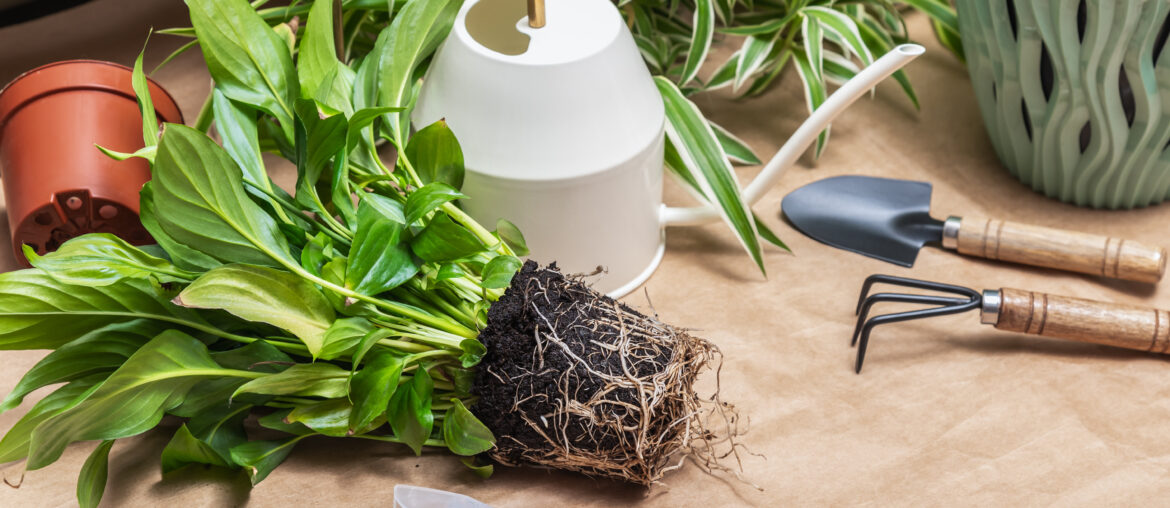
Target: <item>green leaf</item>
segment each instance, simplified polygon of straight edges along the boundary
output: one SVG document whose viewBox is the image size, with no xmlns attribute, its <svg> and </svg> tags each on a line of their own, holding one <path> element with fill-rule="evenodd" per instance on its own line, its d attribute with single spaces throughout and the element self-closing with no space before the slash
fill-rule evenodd
<svg viewBox="0 0 1170 508">
<path fill-rule="evenodd" d="M 221 366 L 228 369 L 273 373 L 285 369 L 275 364 L 286 363 L 292 364 L 293 360 L 286 354 L 265 340 L 260 340 L 232 349 L 213 352 L 212 357 L 214 361 Z"/>
<path fill-rule="evenodd" d="M 802 37 L 805 42 L 806 54 L 817 75 L 823 74 L 824 61 L 823 52 L 824 34 L 820 23 L 814 16 L 805 16 L 802 21 Z"/>
<path fill-rule="evenodd" d="M 220 135 L 225 150 L 242 170 L 243 180 L 263 189 L 271 191 L 272 186 L 263 163 L 259 143 L 256 110 L 230 99 L 218 88 L 212 88 L 212 108 L 215 117 L 216 129 Z"/>
<path fill-rule="evenodd" d="M 231 395 L 249 379 L 236 377 L 223 378 L 206 380 L 196 385 L 180 405 L 168 413 L 173 415 L 191 419 L 190 424 L 193 432 L 198 437 L 203 437 L 196 425 L 200 419 L 231 412 L 239 407 L 267 402 L 267 397 L 259 396 L 242 396 L 243 402 L 231 400 Z M 291 358 L 266 341 L 261 340 L 237 348 L 212 353 L 213 360 L 223 368 L 261 373 L 270 373 L 281 372 L 294 363 Z M 227 457 L 227 447 L 220 448 L 225 461 Z"/>
<path fill-rule="evenodd" d="M 330 197 L 333 208 L 347 227 L 354 228 L 357 224 L 356 210 L 354 204 L 354 197 L 350 179 L 350 169 L 349 158 L 345 149 L 340 149 L 334 157 L 331 179 L 331 193 Z"/>
<path fill-rule="evenodd" d="M 390 400 L 387 412 L 389 422 L 396 436 L 414 451 L 417 455 L 421 455 L 422 446 L 430 436 L 433 428 L 434 418 L 431 408 L 433 385 L 432 379 L 421 365 L 415 372 L 410 382 L 396 390 Z"/>
<path fill-rule="evenodd" d="M 925 13 L 933 19 L 944 23 L 951 26 L 958 26 L 958 19 L 955 10 L 950 6 L 949 2 L 942 0 L 899 0 L 903 3 Z"/>
<path fill-rule="evenodd" d="M 187 270 L 202 272 L 220 266 L 220 262 L 208 255 L 179 243 L 168 235 L 160 226 L 154 213 L 154 196 L 152 182 L 147 181 L 140 192 L 140 221 L 161 249 L 167 253 L 177 267 Z"/>
<path fill-rule="evenodd" d="M 127 280 L 110 286 L 90 287 L 61 284 L 40 270 L 31 269 L 0 274 L 0 350 L 35 349 L 55 349 L 95 330 L 111 324 L 144 319 L 199 328 L 207 327 L 207 323 L 192 311 L 172 305 L 159 295 L 149 282 L 138 280 Z"/>
<path fill-rule="evenodd" d="M 385 59 L 392 35 L 388 27 L 381 30 L 371 51 L 362 59 L 357 68 L 356 78 L 354 83 L 353 100 L 355 109 L 359 110 L 383 106 L 378 101 L 381 62 Z"/>
<path fill-rule="evenodd" d="M 142 148 L 132 153 L 120 152 L 95 144 L 95 147 L 106 156 L 118 161 L 122 161 L 136 157 L 144 159 L 153 164 L 157 153 L 157 145 L 153 145 Z"/>
<path fill-rule="evenodd" d="M 320 362 L 309 364 L 296 364 L 281 372 L 267 375 L 247 382 L 233 393 L 232 398 L 244 393 L 331 398 L 338 398 L 347 396 L 347 383 L 351 372 L 331 363 Z"/>
<path fill-rule="evenodd" d="M 207 272 L 184 290 L 175 298 L 175 303 L 184 307 L 206 309 L 220 309 L 245 320 L 270 324 L 290 332 L 302 341 L 314 357 L 319 354 L 324 343 L 324 336 L 334 319 L 335 314 L 329 302 L 312 282 L 291 273 L 263 267 L 244 265 L 227 265 Z"/>
<path fill-rule="evenodd" d="M 455 200 L 468 198 L 450 185 L 439 182 L 432 182 L 410 193 L 405 206 L 406 224 L 412 225 L 430 212 L 437 209 L 444 204 Z"/>
<path fill-rule="evenodd" d="M 190 419 L 186 424 L 192 436 L 211 448 L 225 465 L 230 465 L 231 461 L 230 449 L 247 441 L 247 437 L 244 427 L 244 421 L 248 417 L 253 406 L 249 404 L 233 404 L 229 402 L 225 402 L 218 407 L 206 410 Z"/>
<path fill-rule="evenodd" d="M 378 65 L 378 106 L 406 107 L 410 104 L 415 82 L 415 70 L 437 47 L 446 36 L 462 3 L 456 0 L 409 0 L 397 14 L 387 29 L 388 33 Z M 387 114 L 386 125 L 390 129 L 396 146 L 403 148 L 407 135 L 400 126 L 399 117 L 402 113 Z"/>
<path fill-rule="evenodd" d="M 294 445 L 306 436 L 300 436 L 284 440 L 276 441 L 251 441 L 232 448 L 230 453 L 232 462 L 244 468 L 253 486 L 265 479 L 289 455 Z"/>
<path fill-rule="evenodd" d="M 721 33 L 744 36 L 754 36 L 774 33 L 779 31 L 791 21 L 792 15 L 774 19 L 760 23 L 729 27 L 721 27 L 717 30 Z"/>
<path fill-rule="evenodd" d="M 760 220 L 758 216 L 753 213 L 753 219 L 761 237 L 762 238 L 772 244 L 791 253 L 791 249 L 764 223 Z"/>
<path fill-rule="evenodd" d="M 367 354 L 378 341 L 394 336 L 394 332 L 386 329 L 375 329 L 365 335 L 353 351 L 352 356 L 352 365 L 355 372 L 362 363 Z"/>
<path fill-rule="evenodd" d="M 301 266 L 310 273 L 316 276 L 321 276 L 321 267 L 334 256 L 332 240 L 323 233 L 319 233 L 302 249 L 301 256 Z"/>
<path fill-rule="evenodd" d="M 165 475 L 189 465 L 200 464 L 227 467 L 228 465 L 214 448 L 203 441 L 195 437 L 184 423 L 175 433 L 172 438 L 164 448 L 161 455 L 161 462 L 162 474 Z"/>
<path fill-rule="evenodd" d="M 843 46 L 857 55 L 866 66 L 873 63 L 874 59 L 872 54 L 862 40 L 857 24 L 845 14 L 826 7 L 816 6 L 809 6 L 802 11 L 805 16 L 813 18 L 836 40 L 841 42 Z"/>
<path fill-rule="evenodd" d="M 177 268 L 170 261 L 152 256 L 111 234 L 105 233 L 91 233 L 69 240 L 54 252 L 41 257 L 25 245 L 25 253 L 30 263 L 63 284 L 98 287 L 111 285 L 125 279 L 144 279 L 153 277 L 162 282 L 188 282 L 195 279 L 199 274 Z"/>
<path fill-rule="evenodd" d="M 693 17 L 693 31 L 690 46 L 679 83 L 684 86 L 695 77 L 706 58 L 711 46 L 714 32 L 714 8 L 712 0 L 696 0 Z"/>
<path fill-rule="evenodd" d="M 475 234 L 453 221 L 444 213 L 437 213 L 423 231 L 411 242 L 411 249 L 416 255 L 428 262 L 447 262 L 465 258 L 482 251 L 486 248 Z"/>
<path fill-rule="evenodd" d="M 143 57 L 145 50 L 145 45 L 136 58 L 132 71 L 132 87 L 136 96 L 142 120 L 142 128 L 144 144 L 144 149 L 158 145 L 158 132 L 159 120 L 156 114 L 149 87 L 149 82 L 143 70 Z"/>
<path fill-rule="evenodd" d="M 359 293 L 372 296 L 388 291 L 408 280 L 417 273 L 418 267 L 403 236 L 406 227 L 402 218 L 401 205 L 383 197 L 367 194 L 358 207 L 358 226 L 350 252 L 345 275 L 345 286 Z"/>
<path fill-rule="evenodd" d="M 825 102 L 827 94 L 825 89 L 823 76 L 803 52 L 797 51 L 794 55 L 794 60 L 805 91 L 806 103 L 811 114 Z M 830 128 L 826 127 L 824 131 L 818 136 L 815 152 L 815 157 L 819 157 L 828 141 Z"/>
<path fill-rule="evenodd" d="M 464 156 L 460 145 L 454 134 L 444 120 L 440 120 L 420 130 L 411 137 L 405 152 L 415 171 L 424 185 L 439 182 L 444 183 L 457 190 L 462 188 L 465 173 Z"/>
<path fill-rule="evenodd" d="M 8 430 L 0 441 L 0 463 L 12 462 L 27 457 L 32 432 L 43 422 L 67 409 L 75 406 L 90 395 L 97 389 L 107 376 L 104 372 L 73 381 L 57 389 L 38 402 Z"/>
<path fill-rule="evenodd" d="M 462 366 L 468 368 L 475 366 L 480 362 L 487 351 L 485 346 L 478 339 L 464 339 L 460 344 L 462 352 L 459 358 Z"/>
<path fill-rule="evenodd" d="M 957 57 L 959 61 L 965 63 L 965 51 L 962 44 L 962 40 L 957 25 L 950 25 L 936 19 L 932 21 L 932 27 L 934 30 L 937 38 L 944 47 Z"/>
<path fill-rule="evenodd" d="M 410 244 L 413 252 L 425 261 L 445 262 L 459 260 L 483 251 L 484 247 L 478 236 L 471 232 L 465 227 L 458 225 L 445 213 L 438 213 Z"/>
<path fill-rule="evenodd" d="M 388 405 L 397 388 L 404 364 L 403 358 L 386 350 L 377 350 L 370 357 L 366 364 L 354 374 L 350 384 L 350 399 L 355 403 L 348 420 L 348 428 L 355 432 L 368 426 L 378 417 L 386 413 Z"/>
<path fill-rule="evenodd" d="M 337 398 L 305 406 L 299 406 L 295 408 L 285 417 L 285 421 L 292 423 L 300 423 L 321 434 L 334 437 L 346 437 L 349 433 L 349 418 L 353 408 L 352 404 L 345 398 Z"/>
<path fill-rule="evenodd" d="M 354 114 L 353 99 L 353 91 L 356 78 L 355 71 L 339 61 L 335 61 L 333 69 L 327 73 L 310 98 L 346 115 Z"/>
<path fill-rule="evenodd" d="M 159 324 L 144 320 L 109 325 L 90 332 L 77 339 L 58 348 L 46 356 L 24 375 L 0 405 L 0 414 L 20 405 L 26 395 L 42 387 L 97 375 L 103 379 L 124 363 L 130 356 L 162 330 Z"/>
<path fill-rule="evenodd" d="M 869 24 L 877 22 L 867 19 L 861 20 L 857 25 L 864 41 L 867 45 L 882 55 L 893 48 L 894 43 L 879 25 L 877 29 Z M 836 74 L 841 76 L 845 80 L 850 79 L 859 71 L 852 62 L 830 52 L 826 52 L 826 78 Z M 903 69 L 893 73 L 893 78 L 897 81 L 916 109 L 920 109 L 919 100 Z"/>
<path fill-rule="evenodd" d="M 720 144 L 723 148 L 729 160 L 735 163 L 750 165 L 755 165 L 762 164 L 762 162 L 747 144 L 747 143 L 716 123 L 708 121 L 712 128 Z"/>
<path fill-rule="evenodd" d="M 494 467 L 491 463 L 481 465 L 477 463 L 474 457 L 464 457 L 459 460 L 477 476 L 483 479 L 489 478 L 494 472 Z"/>
<path fill-rule="evenodd" d="M 762 37 L 752 36 L 747 36 L 738 54 L 736 63 L 735 76 L 733 84 L 733 91 L 738 92 L 742 85 L 751 77 L 757 73 L 772 51 L 780 32 L 771 35 Z"/>
<path fill-rule="evenodd" d="M 467 275 L 457 263 L 444 263 L 436 271 L 435 269 L 433 276 L 436 281 L 448 280 L 466 276 Z M 433 269 L 433 266 L 428 265 L 427 268 Z"/>
<path fill-rule="evenodd" d="M 298 78 L 287 43 L 267 24 L 245 0 L 186 0 L 190 17 L 209 72 L 217 85 L 227 97 L 245 104 L 253 105 L 276 118 L 288 139 L 293 137 L 293 102 L 299 95 Z"/>
<path fill-rule="evenodd" d="M 802 53 L 798 51 L 795 56 L 798 72 L 805 86 L 806 98 L 809 104 L 810 113 L 816 110 L 826 99 L 827 93 L 825 89 L 823 48 L 824 36 L 821 24 L 815 16 L 805 16 L 802 22 L 802 35 L 805 41 L 806 52 Z M 823 132 L 819 134 L 816 144 L 814 158 L 819 158 L 827 143 L 831 127 L 826 127 Z"/>
<path fill-rule="evenodd" d="M 151 74 L 155 74 L 175 58 L 199 44 L 197 40 L 191 40 L 173 51 L 153 68 Z M 165 33 L 167 30 L 160 30 L 159 33 Z"/>
<path fill-rule="evenodd" d="M 371 193 L 362 193 L 361 198 L 363 203 L 367 204 L 371 207 L 379 214 L 387 220 L 405 225 L 405 216 L 402 203 L 399 202 L 389 197 Z"/>
<path fill-rule="evenodd" d="M 453 453 L 463 456 L 472 456 L 492 449 L 495 444 L 495 438 L 490 430 L 467 409 L 459 399 L 452 399 L 453 407 L 447 411 L 442 428 L 442 433 L 444 441 Z"/>
<path fill-rule="evenodd" d="M 386 114 L 403 110 L 405 108 L 397 107 L 367 107 L 354 112 L 349 118 L 348 122 L 347 137 L 347 149 L 353 151 L 354 149 L 362 139 L 367 139 L 363 133 L 370 126 L 379 118 Z"/>
<path fill-rule="evenodd" d="M 79 505 L 83 508 L 96 508 L 99 504 L 104 493 L 108 477 L 108 456 L 115 440 L 105 440 L 97 446 L 84 463 L 79 476 L 76 492 Z"/>
<path fill-rule="evenodd" d="M 330 73 L 335 73 L 338 62 L 335 44 L 333 13 L 333 0 L 315 0 L 309 12 L 297 57 L 297 69 L 302 97 L 315 98 L 318 88 Z"/>
<path fill-rule="evenodd" d="M 287 422 L 286 418 L 291 413 L 292 409 L 287 409 L 268 414 L 257 419 L 257 423 L 262 427 L 293 435 L 311 435 L 316 433 L 314 431 L 303 424 L 296 422 Z"/>
<path fill-rule="evenodd" d="M 346 141 L 347 121 L 344 115 L 312 100 L 298 99 L 295 105 L 298 122 L 296 132 L 296 160 L 298 172 L 296 199 L 302 206 L 314 210 L 328 221 L 332 221 L 332 212 L 326 208 L 321 201 L 317 187 L 322 178 L 322 174 L 330 159 L 343 150 Z"/>
<path fill-rule="evenodd" d="M 704 86 L 704 90 L 713 90 L 721 88 L 733 83 L 735 77 L 739 59 L 739 52 L 737 51 L 714 72 Z"/>
<path fill-rule="evenodd" d="M 735 173 L 712 128 L 695 105 L 684 97 L 679 89 L 667 79 L 655 76 L 655 81 L 664 100 L 667 119 L 667 137 L 675 149 L 681 167 L 671 169 L 684 169 L 688 171 L 686 177 L 695 182 L 709 202 L 714 204 L 724 221 L 730 226 L 745 249 L 763 273 L 765 271 L 755 225 L 751 218 L 751 212 L 743 199 Z"/>
<path fill-rule="evenodd" d="M 513 277 L 522 265 L 522 261 L 513 256 L 503 255 L 495 257 L 485 265 L 482 275 L 482 287 L 488 289 L 505 288 L 509 286 Z"/>
<path fill-rule="evenodd" d="M 530 252 L 523 234 L 517 226 L 508 220 L 502 218 L 497 221 L 496 228 L 496 233 L 505 244 L 518 256 L 527 256 Z"/>
<path fill-rule="evenodd" d="M 374 330 L 374 326 L 365 318 L 355 317 L 336 320 L 324 334 L 324 344 L 318 358 L 324 360 L 331 360 L 346 354 L 355 348 L 368 333 Z"/>
<path fill-rule="evenodd" d="M 168 124 L 162 138 L 154 170 L 153 191 L 153 215 L 166 235 L 180 243 L 225 263 L 245 263 L 269 266 L 290 265 L 296 263 L 289 253 L 286 240 L 273 219 L 248 197 L 243 188 L 241 170 L 231 157 L 204 134 L 182 125 Z"/>
<path fill-rule="evenodd" d="M 30 470 L 40 469 L 58 459 L 66 446 L 72 442 L 98 439 L 107 440 L 137 435 L 154 427 L 161 419 L 165 412 L 179 405 L 190 389 L 201 380 L 229 375 L 233 372 L 219 367 L 211 358 L 205 346 L 194 338 L 170 329 L 149 342 L 131 357 L 87 398 L 75 406 L 53 416 L 36 427 L 31 436 L 27 466 Z"/>
</svg>

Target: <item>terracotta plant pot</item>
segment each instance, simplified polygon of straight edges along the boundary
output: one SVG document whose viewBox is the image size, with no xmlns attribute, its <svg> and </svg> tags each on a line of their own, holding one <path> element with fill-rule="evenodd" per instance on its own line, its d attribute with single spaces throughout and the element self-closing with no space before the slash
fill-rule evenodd
<svg viewBox="0 0 1170 508">
<path fill-rule="evenodd" d="M 66 240 L 90 232 L 109 232 L 137 245 L 153 241 L 138 220 L 139 190 L 151 178 L 147 162 L 137 158 L 117 162 L 98 151 L 95 144 L 120 152 L 133 152 L 143 147 L 141 119 L 131 83 L 132 69 L 104 61 L 72 60 L 45 65 L 17 77 L 0 92 L 0 171 L 16 260 L 28 265 L 20 245 L 27 244 L 40 254 L 53 251 Z M 174 99 L 155 82 L 149 84 L 159 121 L 182 123 L 181 113 Z"/>
</svg>

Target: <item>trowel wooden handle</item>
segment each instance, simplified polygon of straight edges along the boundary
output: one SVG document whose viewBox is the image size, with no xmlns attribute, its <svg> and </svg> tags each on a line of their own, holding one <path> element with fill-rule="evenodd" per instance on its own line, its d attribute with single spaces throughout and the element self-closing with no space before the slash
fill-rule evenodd
<svg viewBox="0 0 1170 508">
<path fill-rule="evenodd" d="M 1151 283 L 1160 281 L 1166 269 L 1167 256 L 1165 248 L 1144 245 L 1134 241 L 990 219 L 951 217 L 944 226 L 944 246 L 955 249 L 962 254 L 1120 279 Z"/>
<path fill-rule="evenodd" d="M 1051 295 L 1015 289 L 1004 288 L 998 291 L 999 302 L 995 302 L 995 292 L 984 292 L 983 322 L 994 324 L 997 329 L 1035 335 L 1165 354 L 1170 352 L 1170 312 L 1139 306 L 1101 302 L 1077 298 Z"/>
</svg>

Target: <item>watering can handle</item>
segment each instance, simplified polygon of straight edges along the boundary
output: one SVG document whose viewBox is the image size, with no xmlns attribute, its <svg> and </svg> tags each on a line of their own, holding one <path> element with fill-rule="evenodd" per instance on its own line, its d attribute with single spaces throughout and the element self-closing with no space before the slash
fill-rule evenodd
<svg viewBox="0 0 1170 508">
<path fill-rule="evenodd" d="M 786 169 L 793 165 L 829 124 L 850 105 L 883 80 L 923 53 L 924 47 L 913 44 L 904 44 L 896 47 L 864 69 L 833 93 L 796 131 L 764 167 L 757 177 L 743 192 L 743 197 L 748 206 L 755 204 L 776 182 Z M 715 204 L 703 206 L 682 208 L 663 206 L 662 218 L 664 225 L 695 225 L 719 220 L 722 214 Z"/>
</svg>

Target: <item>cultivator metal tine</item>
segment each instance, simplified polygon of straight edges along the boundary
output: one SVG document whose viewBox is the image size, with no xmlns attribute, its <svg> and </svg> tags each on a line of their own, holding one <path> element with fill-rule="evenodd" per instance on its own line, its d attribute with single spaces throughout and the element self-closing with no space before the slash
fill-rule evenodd
<svg viewBox="0 0 1170 508">
<path fill-rule="evenodd" d="M 850 345 L 858 345 L 858 350 L 855 371 L 860 374 L 872 329 L 878 325 L 959 313 L 978 308 L 982 303 L 982 294 L 972 289 L 953 285 L 886 275 L 872 275 L 864 281 L 856 310 L 858 317 Z M 889 314 L 868 318 L 869 312 L 873 305 L 883 302 L 915 303 L 935 306 L 929 308 Z M 963 298 L 901 293 L 880 293 L 868 296 L 870 288 L 879 283 L 959 295 Z"/>
<path fill-rule="evenodd" d="M 877 293 L 863 300 L 851 342 L 851 346 L 856 346 L 862 326 L 866 319 L 872 306 L 878 303 L 885 302 L 914 303 L 942 306 L 946 307 L 968 303 L 970 299 L 898 293 Z"/>
</svg>

